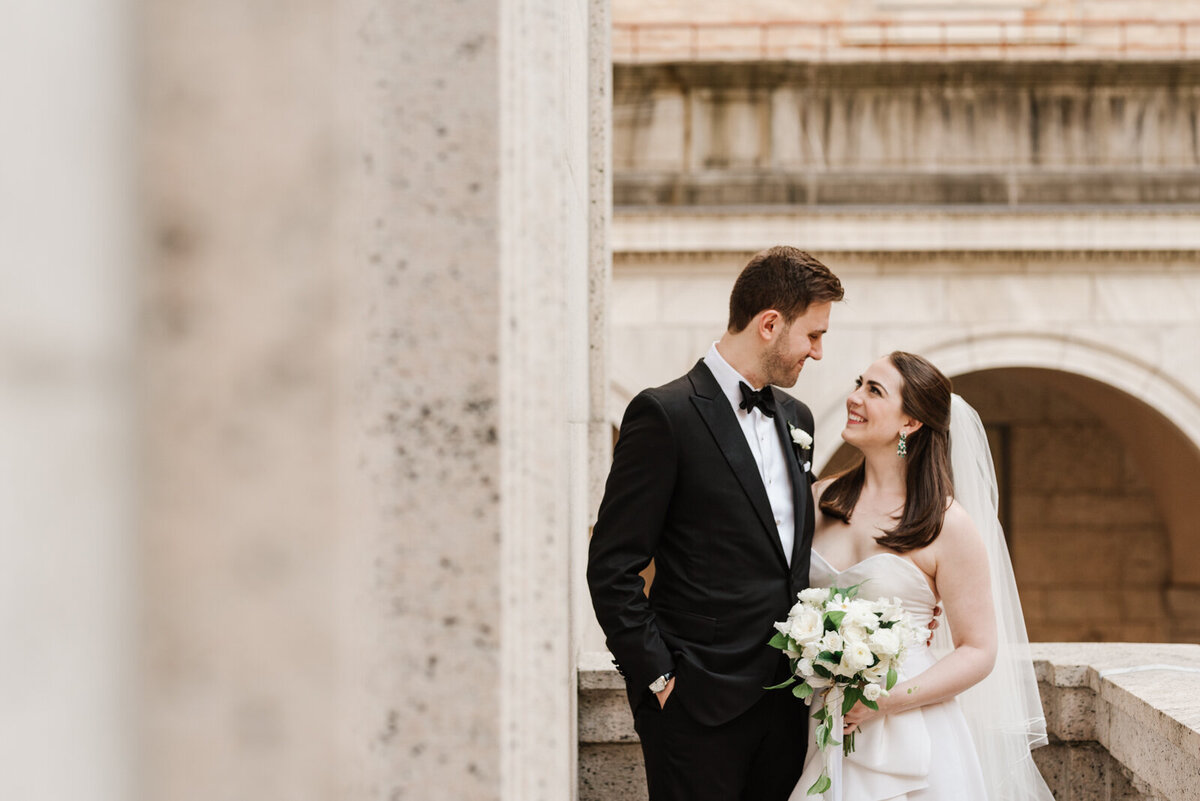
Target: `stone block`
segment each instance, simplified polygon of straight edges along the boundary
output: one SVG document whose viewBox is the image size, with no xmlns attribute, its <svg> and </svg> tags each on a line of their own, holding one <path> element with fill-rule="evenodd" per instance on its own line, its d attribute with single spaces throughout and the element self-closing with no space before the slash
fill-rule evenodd
<svg viewBox="0 0 1200 801">
<path fill-rule="evenodd" d="M 1096 739 L 1095 724 L 1096 704 L 1095 693 L 1088 687 L 1060 687 L 1055 689 L 1053 698 L 1054 720 L 1054 734 L 1061 739 L 1067 741 L 1080 741 Z"/>
<path fill-rule="evenodd" d="M 1160 326 L 1165 323 L 1194 324 L 1200 314 L 1200 280 L 1192 276 L 1160 276 L 1151 282 L 1139 275 L 1097 275 L 1094 279 L 1096 303 L 1095 316 L 1096 322 L 1131 323 L 1149 323 Z M 1164 303 L 1164 298 L 1171 298 L 1171 303 Z"/>
<path fill-rule="evenodd" d="M 1013 424 L 1017 423 L 1034 424 L 1045 421 L 1049 413 L 1047 391 L 1035 380 L 1011 380 L 1010 373 L 1004 378 L 993 375 L 976 373 L 954 378 L 955 391 L 964 397 L 988 423 Z"/>
<path fill-rule="evenodd" d="M 1161 528 L 1126 531 L 1126 538 L 1129 545 L 1122 560 L 1121 579 L 1122 584 L 1137 586 L 1158 586 L 1167 581 L 1170 568 L 1170 560 L 1169 547 L 1166 534 Z"/>
<path fill-rule="evenodd" d="M 1012 485 L 1015 490 L 1030 490 L 1040 492 L 1098 490 L 1107 491 L 1120 490 L 1123 467 L 1120 450 L 1113 447 L 1111 436 L 1105 427 L 1085 423 L 1048 426 L 1017 426 L 1012 429 L 1012 463 L 1020 468 L 1013 472 Z"/>
<path fill-rule="evenodd" d="M 1080 275 L 981 275 L 961 274 L 946 281 L 947 314 L 950 321 L 973 323 L 985 322 L 1024 323 L 1051 323 L 1089 319 L 1092 313 L 1091 277 Z"/>
<path fill-rule="evenodd" d="M 716 169 L 758 168 L 768 163 L 767 131 L 763 126 L 768 97 L 764 91 L 751 88 L 704 88 L 692 89 L 690 116 L 691 149 L 688 170 L 693 172 Z"/>
<path fill-rule="evenodd" d="M 1166 591 L 1166 603 L 1169 613 L 1174 617 L 1195 619 L 1200 618 L 1200 587 L 1175 585 L 1168 587 Z"/>
<path fill-rule="evenodd" d="M 1154 496 L 1148 492 L 1138 491 L 1122 493 L 1083 491 L 1058 491 L 1052 495 L 1040 493 L 1026 492 L 1013 499 L 1013 523 L 1015 528 L 1045 528 L 1084 527 L 1094 530 L 1113 529 L 1124 531 L 1130 528 L 1146 529 L 1162 525 Z"/>
<path fill-rule="evenodd" d="M 1111 759 L 1101 746 L 1093 742 L 1073 743 L 1068 748 L 1067 772 L 1069 779 L 1071 801 L 1108 801 L 1108 763 Z"/>
<path fill-rule="evenodd" d="M 1121 577 L 1127 545 L 1102 532 L 1096 533 L 1083 530 L 1064 530 L 1041 529 L 1034 531 L 1014 531 L 1012 550 L 1014 567 L 1022 586 L 1063 586 L 1080 587 L 1091 585 L 1110 587 L 1117 585 Z"/>
<path fill-rule="evenodd" d="M 632 395 L 647 387 L 658 386 L 687 372 L 706 351 L 711 343 L 719 334 L 719 328 L 705 336 L 687 328 L 648 325 L 614 327 L 611 334 L 611 380 Z"/>
<path fill-rule="evenodd" d="M 1034 750 L 1032 754 L 1034 761 L 1055 798 L 1059 801 L 1068 801 L 1070 787 L 1067 766 L 1069 758 L 1069 745 L 1059 742 L 1053 742 L 1048 745 Z"/>
<path fill-rule="evenodd" d="M 685 98 L 682 92 L 670 87 L 662 87 L 645 94 L 640 94 L 630 97 L 627 93 L 615 92 L 612 110 L 613 140 L 613 170 L 665 171 L 679 171 L 684 169 Z"/>
<path fill-rule="evenodd" d="M 836 308 L 836 323 L 843 325 L 865 325 L 874 326 L 908 322 L 920 322 L 943 317 L 946 311 L 943 282 L 939 279 L 853 275 L 845 278 L 846 300 Z"/>
<path fill-rule="evenodd" d="M 960 204 L 1008 204 L 1010 197 L 1007 176 L 997 172 L 983 172 L 967 174 L 951 173 L 918 173 L 903 171 L 880 171 L 860 172 L 848 170 L 821 174 L 814 182 L 815 202 L 822 205 L 927 204 L 941 205 Z"/>
<path fill-rule="evenodd" d="M 647 276 L 614 276 L 612 283 L 608 311 L 610 323 L 614 326 L 629 325 L 649 325 L 661 321 L 660 288 L 660 281 L 657 277 Z"/>
<path fill-rule="evenodd" d="M 585 744 L 579 748 L 579 780 L 578 795 L 579 801 L 645 801 L 648 797 L 643 760 L 640 745 L 598 744 Z"/>
<path fill-rule="evenodd" d="M 714 340 L 724 330 L 728 319 L 729 297 L 733 282 L 723 277 L 716 278 L 698 277 L 693 276 L 679 279 L 662 279 L 659 297 L 660 311 L 656 318 L 667 325 L 684 324 L 712 325 Z"/>
<path fill-rule="evenodd" d="M 1168 616 L 1166 608 L 1165 594 L 1160 588 L 1142 588 L 1123 586 L 1117 593 L 1121 609 L 1121 619 L 1126 622 L 1138 622 L 1156 624 L 1166 621 Z M 1157 626 L 1151 625 L 1152 631 Z"/>
<path fill-rule="evenodd" d="M 579 728 L 578 735 L 580 743 L 637 743 L 638 739 L 633 727 L 633 721 L 623 685 L 620 690 L 588 691 L 581 691 L 579 695 Z"/>
</svg>

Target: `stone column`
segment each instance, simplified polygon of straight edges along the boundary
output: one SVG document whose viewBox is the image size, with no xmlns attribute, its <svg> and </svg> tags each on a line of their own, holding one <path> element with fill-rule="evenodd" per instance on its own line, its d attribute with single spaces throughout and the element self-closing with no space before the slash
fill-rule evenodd
<svg viewBox="0 0 1200 801">
<path fill-rule="evenodd" d="M 128 88 L 130 21 L 127 5 L 119 0 L 90 0 L 61 4 L 19 0 L 6 5 L 0 36 L 0 248 L 0 579 L 0 617 L 4 654 L 0 662 L 0 798 L 34 801 L 81 799 L 124 801 L 134 793 L 134 671 L 136 464 L 132 449 L 135 345 L 131 323 L 137 293 L 133 265 L 134 195 L 131 168 L 132 99 Z"/>
<path fill-rule="evenodd" d="M 341 133 L 335 122 L 335 2 L 304 0 L 283 6 L 228 0 L 148 0 L 138 6 L 145 247 L 141 353 L 145 379 L 138 417 L 142 438 L 142 573 L 144 646 L 142 797 L 164 801 L 229 798 L 319 801 L 336 798 L 335 683 L 339 638 L 334 564 L 345 533 L 340 523 L 339 409 L 342 266 L 350 268 L 334 228 Z"/>
<path fill-rule="evenodd" d="M 342 314 L 352 327 L 342 364 L 353 387 L 348 521 L 343 540 L 345 587 L 342 626 L 351 635 L 340 685 L 345 693 L 343 794 L 350 798 L 565 799 L 574 793 L 574 653 L 570 614 L 571 542 L 586 539 L 589 420 L 589 163 L 588 4 L 586 0 L 469 0 L 451 5 L 392 1 L 351 3 L 343 26 L 359 135 L 344 218 L 350 243 L 349 296 Z"/>
</svg>

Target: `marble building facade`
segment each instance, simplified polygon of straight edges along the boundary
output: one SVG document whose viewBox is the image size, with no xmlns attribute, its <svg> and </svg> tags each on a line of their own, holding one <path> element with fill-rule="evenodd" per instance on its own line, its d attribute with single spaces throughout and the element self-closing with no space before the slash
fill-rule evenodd
<svg viewBox="0 0 1200 801">
<path fill-rule="evenodd" d="M 818 414 L 817 463 L 828 466 L 840 442 L 844 396 L 856 371 L 893 348 L 923 352 L 956 379 L 964 395 L 979 407 L 996 437 L 1012 548 L 1035 640 L 1196 641 L 1200 596 L 1200 535 L 1194 486 L 1200 471 L 1199 407 L 1200 275 L 1194 189 L 1200 176 L 1200 152 L 1191 133 L 1200 92 L 1194 62 L 992 63 L 941 61 L 897 63 L 725 63 L 617 64 L 614 93 L 614 321 L 610 418 L 616 423 L 631 393 L 685 371 L 723 328 L 728 290 L 738 269 L 761 242 L 795 242 L 817 253 L 845 279 L 848 299 L 835 313 L 825 361 L 806 370 L 795 390 Z"/>
</svg>

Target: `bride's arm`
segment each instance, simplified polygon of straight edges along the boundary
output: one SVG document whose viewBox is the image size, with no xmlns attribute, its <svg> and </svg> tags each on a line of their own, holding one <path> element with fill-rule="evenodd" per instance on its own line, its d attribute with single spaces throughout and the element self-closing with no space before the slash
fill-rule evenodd
<svg viewBox="0 0 1200 801">
<path fill-rule="evenodd" d="M 955 649 L 924 672 L 893 687 L 889 695 L 878 700 L 879 712 L 874 712 L 859 703 L 846 718 L 848 727 L 879 715 L 893 714 L 952 698 L 980 681 L 989 674 L 995 661 L 997 637 L 986 548 L 970 516 L 955 502 L 947 512 L 942 531 L 937 539 L 935 580 L 954 640 Z"/>
</svg>

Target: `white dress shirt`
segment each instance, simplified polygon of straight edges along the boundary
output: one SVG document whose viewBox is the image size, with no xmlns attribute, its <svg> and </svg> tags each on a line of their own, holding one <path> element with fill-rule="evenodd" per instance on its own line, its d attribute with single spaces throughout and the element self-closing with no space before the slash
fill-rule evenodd
<svg viewBox="0 0 1200 801">
<path fill-rule="evenodd" d="M 720 354 L 714 342 L 703 360 L 713 374 L 732 407 L 755 460 L 770 503 L 783 551 L 790 566 L 795 535 L 794 508 L 791 481 L 786 462 L 788 454 L 772 419 L 763 414 L 757 407 L 749 412 L 741 408 L 742 398 L 739 382 L 744 382 L 753 389 L 758 389 L 737 372 Z"/>
</svg>

